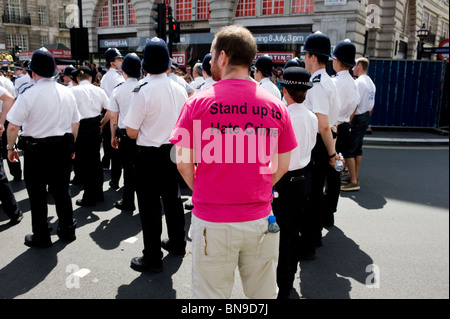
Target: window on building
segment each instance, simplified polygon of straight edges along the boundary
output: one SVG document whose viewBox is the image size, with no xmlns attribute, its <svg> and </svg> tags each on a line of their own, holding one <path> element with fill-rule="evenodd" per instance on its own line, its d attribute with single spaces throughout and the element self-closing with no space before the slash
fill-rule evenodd
<svg viewBox="0 0 450 319">
<path fill-rule="evenodd" d="M 128 0 L 128 24 L 132 25 L 136 24 L 136 13 L 134 7 L 131 2 L 131 0 Z"/>
<path fill-rule="evenodd" d="M 263 6 L 262 10 L 263 10 L 262 14 L 265 15 L 272 15 L 283 14 L 284 12 L 284 0 L 263 0 Z"/>
<path fill-rule="evenodd" d="M 23 5 L 22 0 L 7 0 L 5 10 L 6 15 L 10 16 L 8 17 L 13 17 L 17 18 L 22 17 L 24 13 L 23 10 Z"/>
<path fill-rule="evenodd" d="M 442 36 L 441 34 L 442 39 L 449 39 L 449 24 L 445 22 L 443 22 L 442 27 Z"/>
<path fill-rule="evenodd" d="M 197 11 L 197 20 L 206 20 L 210 19 L 210 10 L 209 3 L 206 1 L 208 0 L 197 0 L 197 7 L 196 5 Z"/>
<path fill-rule="evenodd" d="M 192 0 L 176 0 L 175 7 L 175 18 L 179 21 L 185 21 L 192 20 Z"/>
<path fill-rule="evenodd" d="M 22 51 L 29 51 L 28 41 L 28 37 L 27 35 L 15 34 L 7 34 L 6 37 L 7 47 L 10 51 L 11 50 L 17 46 L 20 46 L 22 49 Z"/>
<path fill-rule="evenodd" d="M 112 24 L 113 26 L 117 26 L 124 25 L 124 10 L 125 12 L 124 4 L 124 0 L 112 0 Z"/>
<path fill-rule="evenodd" d="M 56 37 L 55 40 L 56 43 L 60 43 L 64 45 L 69 48 L 71 48 L 71 43 L 70 38 L 64 37 Z"/>
<path fill-rule="evenodd" d="M 136 24 L 136 15 L 134 7 L 130 0 L 107 0 L 104 4 L 100 11 L 99 17 L 99 21 L 98 26 L 101 27 L 115 26 L 132 25 Z"/>
<path fill-rule="evenodd" d="M 38 6 L 38 13 L 39 25 L 42 26 L 47 26 L 48 24 L 47 16 L 47 12 L 46 7 L 42 6 Z"/>
<path fill-rule="evenodd" d="M 105 27 L 109 26 L 109 1 L 107 0 L 101 9 L 99 20 L 99 27 Z"/>
<path fill-rule="evenodd" d="M 236 17 L 242 17 L 251 16 L 255 16 L 256 14 L 256 7 L 255 0 L 239 0 L 239 1 L 236 12 Z"/>
<path fill-rule="evenodd" d="M 312 0 L 292 0 L 292 7 L 291 12 L 294 13 L 314 13 L 314 1 Z"/>
<path fill-rule="evenodd" d="M 46 35 L 42 36 L 40 36 L 40 46 L 42 47 L 48 44 L 49 42 L 48 40 L 48 36 Z"/>
<path fill-rule="evenodd" d="M 60 28 L 67 28 L 70 26 L 67 26 L 67 18 L 69 17 L 69 13 L 67 12 L 66 11 L 66 7 L 61 7 L 59 8 L 58 23 Z"/>
</svg>

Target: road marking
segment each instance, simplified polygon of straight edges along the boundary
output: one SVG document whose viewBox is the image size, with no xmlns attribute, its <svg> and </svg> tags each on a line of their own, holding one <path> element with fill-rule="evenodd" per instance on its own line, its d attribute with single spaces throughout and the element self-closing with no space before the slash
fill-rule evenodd
<svg viewBox="0 0 450 319">
<path fill-rule="evenodd" d="M 363 148 L 374 149 L 390 149 L 409 150 L 448 150 L 449 148 L 448 146 L 444 147 L 434 146 L 397 146 L 369 145 L 364 145 Z"/>
<path fill-rule="evenodd" d="M 136 237 L 131 237 L 122 241 L 126 243 L 131 243 L 131 244 L 137 241 L 139 239 Z"/>
<path fill-rule="evenodd" d="M 81 278 L 85 276 L 90 273 L 90 270 L 85 268 L 83 268 L 79 270 L 74 273 L 73 272 L 73 276 L 77 276 L 77 277 Z"/>
</svg>

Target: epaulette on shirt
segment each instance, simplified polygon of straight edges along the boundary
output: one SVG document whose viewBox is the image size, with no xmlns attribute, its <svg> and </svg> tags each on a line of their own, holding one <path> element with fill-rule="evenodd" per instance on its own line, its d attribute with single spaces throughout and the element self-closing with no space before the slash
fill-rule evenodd
<svg viewBox="0 0 450 319">
<path fill-rule="evenodd" d="M 320 74 L 316 76 L 312 79 L 313 84 L 314 83 L 319 83 L 321 80 L 321 74 Z"/>
<path fill-rule="evenodd" d="M 115 86 L 114 89 L 120 86 L 126 82 L 121 82 Z"/>
<path fill-rule="evenodd" d="M 21 94 L 22 94 L 27 90 L 32 87 L 33 87 L 34 84 L 32 84 L 28 86 L 22 89 L 23 90 L 18 93 Z"/>
<path fill-rule="evenodd" d="M 149 82 L 146 82 L 142 84 L 135 87 L 132 92 L 139 92 L 142 87 L 148 83 Z"/>
</svg>

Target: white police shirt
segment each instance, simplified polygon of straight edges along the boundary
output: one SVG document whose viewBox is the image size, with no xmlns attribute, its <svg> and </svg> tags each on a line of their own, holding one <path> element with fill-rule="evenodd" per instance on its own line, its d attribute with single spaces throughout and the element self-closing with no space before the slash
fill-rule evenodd
<svg viewBox="0 0 450 319">
<path fill-rule="evenodd" d="M 360 100 L 358 89 L 355 81 L 348 71 L 341 71 L 336 74 L 336 77 L 332 78 L 332 79 L 336 86 L 339 95 L 340 103 L 341 101 L 337 122 L 339 123 L 350 122 L 350 117 L 353 113 L 358 105 Z"/>
<path fill-rule="evenodd" d="M 43 138 L 53 136 L 63 136 L 64 134 L 72 132 L 71 125 L 79 122 L 80 118 L 75 98 L 71 90 L 64 86 L 55 82 L 50 78 L 42 78 L 33 87 L 33 89 L 27 90 L 22 94 L 18 98 L 7 115 L 7 120 L 11 123 L 17 126 L 22 126 L 23 135 L 35 138 Z"/>
<path fill-rule="evenodd" d="M 106 108 L 109 102 L 109 99 L 104 90 L 94 85 L 88 80 L 83 80 L 76 86 L 70 89 L 73 93 L 76 99 L 78 108 L 80 115 L 81 119 L 86 119 L 95 117 L 100 115 L 103 108 Z"/>
<path fill-rule="evenodd" d="M 336 123 L 340 107 L 340 102 L 338 93 L 335 85 L 329 75 L 327 74 L 325 69 L 319 69 L 311 77 L 311 82 L 313 83 L 313 87 L 307 91 L 306 98 L 304 105 L 315 114 L 319 113 L 328 116 L 330 127 Z"/>
<path fill-rule="evenodd" d="M 17 77 L 14 82 L 14 86 L 16 91 L 16 95 L 17 97 L 20 91 L 21 86 L 27 83 L 31 80 L 31 78 L 28 73 L 24 74 L 23 74 Z"/>
<path fill-rule="evenodd" d="M 192 92 L 194 92 L 195 91 L 193 87 L 188 84 L 184 79 L 179 76 L 178 76 L 174 73 L 170 73 L 168 76 L 168 77 L 176 82 L 180 85 L 184 87 L 188 95 Z"/>
<path fill-rule="evenodd" d="M 259 84 L 271 93 L 280 100 L 281 100 L 281 93 L 277 86 L 271 81 L 269 77 L 266 77 L 262 79 Z"/>
<path fill-rule="evenodd" d="M 125 129 L 123 122 L 128 112 L 131 105 L 131 100 L 133 95 L 133 91 L 140 82 L 135 78 L 128 78 L 126 81 L 119 85 L 114 89 L 111 97 L 108 104 L 107 109 L 113 112 L 118 112 L 118 127 L 121 129 Z"/>
<path fill-rule="evenodd" d="M 198 92 L 207 88 L 211 86 L 216 83 L 218 82 L 214 81 L 212 77 L 207 77 L 202 85 L 198 88 L 197 87 L 197 92 Z"/>
<path fill-rule="evenodd" d="M 159 147 L 164 144 L 169 144 L 169 139 L 177 121 L 182 108 L 188 97 L 184 88 L 168 77 L 169 76 L 165 73 L 150 76 L 147 82 L 142 83 L 135 88 L 131 102 L 132 107 L 130 108 L 124 121 L 125 126 L 133 129 L 138 130 L 137 145 L 142 146 L 146 146 Z"/>
<path fill-rule="evenodd" d="M 10 93 L 14 98 L 16 97 L 16 93 L 13 82 L 9 79 L 5 77 L 0 75 L 0 86 L 5 88 L 9 94 Z"/>
<path fill-rule="evenodd" d="M 100 87 L 101 88 L 105 91 L 108 97 L 110 97 L 115 87 L 122 82 L 126 81 L 125 80 L 122 75 L 119 71 L 113 68 L 110 68 L 104 75 L 101 80 Z"/>
<path fill-rule="evenodd" d="M 356 115 L 363 114 L 373 109 L 375 103 L 375 99 L 376 87 L 375 85 L 369 76 L 364 74 L 364 75 L 359 76 L 356 82 L 360 96 L 360 102 L 358 103 L 358 107 L 355 113 Z"/>
<path fill-rule="evenodd" d="M 10 93 L 15 99 L 16 96 L 16 91 L 12 82 L 12 81 L 5 77 L 0 75 L 0 88 L 4 88 L 6 92 Z M 3 103 L 4 102 L 0 101 L 0 111 L 1 113 Z M 3 92 L 2 95 L 4 94 Z"/>
<path fill-rule="evenodd" d="M 195 78 L 189 85 L 197 91 L 200 89 L 200 88 L 205 82 L 204 78 L 201 76 L 199 76 Z"/>
<path fill-rule="evenodd" d="M 306 108 L 303 104 L 293 103 L 288 108 L 298 143 L 297 147 L 291 151 L 291 156 L 289 166 L 289 171 L 301 169 L 308 165 L 311 160 L 311 152 L 315 145 L 318 131 L 318 120 L 315 114 Z"/>
</svg>

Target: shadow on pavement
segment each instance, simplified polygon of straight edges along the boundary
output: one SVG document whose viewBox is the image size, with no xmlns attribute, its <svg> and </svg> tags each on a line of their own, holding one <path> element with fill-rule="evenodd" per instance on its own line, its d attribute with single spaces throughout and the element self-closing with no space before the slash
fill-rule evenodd
<svg viewBox="0 0 450 319">
<path fill-rule="evenodd" d="M 0 270 L 0 299 L 12 299 L 26 293 L 31 290 L 43 281 L 56 266 L 58 262 L 57 254 L 69 244 L 59 240 L 54 242 L 52 247 L 43 249 L 37 248 L 31 248 L 27 250 L 12 261 L 6 266 Z M 41 296 L 41 298 L 45 298 L 45 296 Z"/>
<path fill-rule="evenodd" d="M 359 248 L 359 245 L 345 235 L 342 230 L 334 225 L 323 238 L 323 247 L 316 249 L 317 258 L 312 261 L 304 261 L 300 262 L 300 290 L 302 298 L 311 299 L 350 299 L 351 281 L 346 278 L 351 278 L 364 285 L 371 272 L 366 272 L 366 268 L 373 263 L 372 258 Z"/>
<path fill-rule="evenodd" d="M 183 261 L 183 257 L 169 254 L 163 260 L 164 272 L 155 274 L 142 272 L 141 275 L 134 280 L 128 285 L 123 285 L 118 288 L 118 292 L 116 296 L 117 299 L 177 299 L 176 290 L 173 289 L 173 282 L 172 277 L 179 269 Z"/>
</svg>

